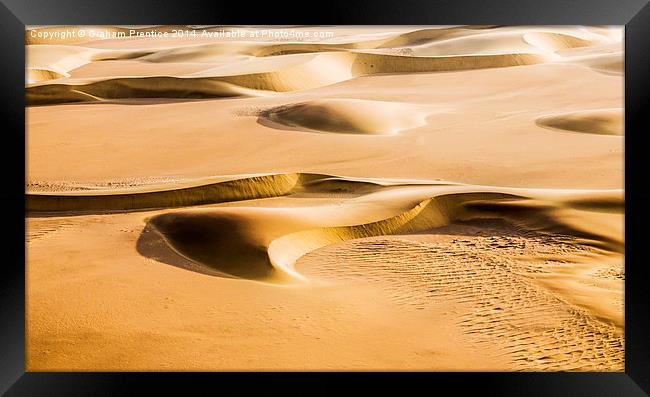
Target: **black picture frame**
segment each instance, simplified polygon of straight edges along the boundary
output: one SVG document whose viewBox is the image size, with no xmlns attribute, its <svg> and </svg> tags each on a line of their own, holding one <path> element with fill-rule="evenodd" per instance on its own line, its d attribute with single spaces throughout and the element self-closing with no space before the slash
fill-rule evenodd
<svg viewBox="0 0 650 397">
<path fill-rule="evenodd" d="M 250 387 L 281 387 L 286 382 L 309 383 L 311 390 L 327 393 L 344 381 L 347 386 L 377 387 L 387 392 L 435 384 L 436 389 L 451 387 L 456 395 L 476 390 L 483 395 L 508 396 L 641 396 L 650 394 L 650 331 L 648 303 L 647 264 L 643 257 L 648 219 L 647 203 L 650 199 L 643 143 L 649 131 L 647 121 L 650 105 L 650 9 L 647 0 L 504 0 L 498 1 L 442 0 L 438 1 L 396 0 L 322 2 L 292 1 L 186 1 L 124 0 L 96 1 L 72 0 L 0 0 L 1 85 L 3 136 L 2 170 L 10 170 L 0 197 L 6 211 L 2 217 L 5 231 L 0 296 L 0 392 L 10 395 L 121 395 L 155 390 L 186 390 L 189 384 L 205 386 L 214 393 L 223 392 L 224 387 L 236 388 L 239 393 Z M 426 25 L 481 24 L 526 25 L 538 24 L 625 25 L 625 190 L 626 202 L 625 299 L 626 341 L 624 373 L 443 373 L 439 372 L 399 373 L 172 373 L 60 373 L 25 372 L 25 252 L 24 248 L 25 217 L 25 170 L 24 33 L 26 25 L 67 25 L 140 24 L 152 24 L 339 25 Z"/>
</svg>

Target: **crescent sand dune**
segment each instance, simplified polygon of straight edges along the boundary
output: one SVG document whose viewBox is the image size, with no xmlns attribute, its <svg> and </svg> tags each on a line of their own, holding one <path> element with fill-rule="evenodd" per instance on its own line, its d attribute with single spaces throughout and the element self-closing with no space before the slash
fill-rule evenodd
<svg viewBox="0 0 650 397">
<path fill-rule="evenodd" d="M 219 211 L 197 212 L 178 212 L 159 215 L 149 220 L 154 230 L 159 231 L 176 251 L 198 263 L 218 268 L 228 274 L 256 279 L 281 279 L 289 277 L 301 278 L 293 269 L 293 264 L 297 258 L 314 249 L 344 240 L 379 235 L 392 234 L 402 231 L 420 231 L 445 222 L 450 216 L 442 205 L 437 205 L 440 198 L 433 203 L 429 200 L 393 217 L 373 222 L 347 226 L 336 226 L 313 229 L 308 228 L 325 221 L 319 218 L 318 223 L 306 221 L 310 207 L 288 211 L 284 209 L 270 210 L 266 209 L 246 210 L 227 209 Z M 353 204 L 350 208 L 338 208 L 338 212 L 359 211 L 359 206 Z M 328 222 L 338 218 L 335 214 L 329 214 Z M 209 240 L 196 236 L 211 236 Z M 235 262 L 232 258 L 241 258 L 241 262 Z M 271 225 L 281 225 L 280 229 Z M 355 219 L 351 214 L 348 219 Z"/>
<path fill-rule="evenodd" d="M 26 28 L 26 368 L 31 371 L 326 370 L 539 371 L 623 371 L 625 365 L 623 132 L 623 28 L 610 26 L 268 27 L 266 37 L 237 36 L 261 31 L 253 26 L 47 26 Z M 289 29 L 305 35 L 289 39 L 272 35 Z M 178 37 L 174 32 L 194 29 L 205 34 Z"/>
<path fill-rule="evenodd" d="M 537 119 L 536 123 L 541 126 L 554 129 L 576 132 L 606 135 L 623 135 L 624 130 L 623 113 L 623 109 L 597 109 L 577 112 L 573 113 L 547 116 Z"/>
<path fill-rule="evenodd" d="M 299 130 L 356 134 L 383 135 L 391 135 L 426 124 L 425 119 L 427 115 L 426 110 L 408 104 L 391 102 L 385 102 L 338 98 L 298 103 L 267 109 L 260 112 L 260 119 L 262 123 L 275 123 L 285 127 L 294 127 Z"/>
</svg>

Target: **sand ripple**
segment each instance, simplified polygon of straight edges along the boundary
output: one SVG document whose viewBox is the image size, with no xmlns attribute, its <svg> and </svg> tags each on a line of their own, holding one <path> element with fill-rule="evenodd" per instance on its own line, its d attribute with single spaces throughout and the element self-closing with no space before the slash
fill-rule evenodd
<svg viewBox="0 0 650 397">
<path fill-rule="evenodd" d="M 598 313 L 570 303 L 565 296 L 545 287 L 539 280 L 550 276 L 560 268 L 571 266 L 567 261 L 575 261 L 575 255 L 589 255 L 589 249 L 578 244 L 569 236 L 538 236 L 501 223 L 488 223 L 458 224 L 432 231 L 432 235 L 412 239 L 405 237 L 363 239 L 331 246 L 307 255 L 300 260 L 298 268 L 310 276 L 334 282 L 355 281 L 381 285 L 396 303 L 424 310 L 443 304 L 451 312 L 468 337 L 487 347 L 496 345 L 511 362 L 514 369 L 532 371 L 576 370 L 583 371 L 624 370 L 624 336 L 615 323 L 597 317 Z M 603 268 L 611 271 L 622 268 L 622 263 Z M 591 292 L 595 300 L 602 292 L 597 289 Z"/>
</svg>

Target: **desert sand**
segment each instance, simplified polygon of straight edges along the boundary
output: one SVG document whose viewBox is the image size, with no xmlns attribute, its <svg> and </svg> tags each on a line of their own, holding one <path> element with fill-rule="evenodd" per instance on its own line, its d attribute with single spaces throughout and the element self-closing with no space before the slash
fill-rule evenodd
<svg viewBox="0 0 650 397">
<path fill-rule="evenodd" d="M 26 230 L 27 371 L 259 370 L 585 371 L 623 371 L 624 363 L 623 27 L 600 26 L 269 27 L 67 27 L 28 27 L 26 31 Z M 268 30 L 331 31 L 329 38 L 176 37 L 176 29 L 211 32 Z M 168 32 L 168 37 L 110 36 L 130 30 Z M 43 37 L 62 31 L 85 32 L 84 37 Z"/>
</svg>

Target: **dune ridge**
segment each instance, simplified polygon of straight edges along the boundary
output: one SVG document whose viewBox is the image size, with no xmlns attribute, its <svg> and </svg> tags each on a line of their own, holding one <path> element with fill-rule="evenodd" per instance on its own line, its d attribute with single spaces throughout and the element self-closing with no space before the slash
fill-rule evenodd
<svg viewBox="0 0 650 397">
<path fill-rule="evenodd" d="M 334 98 L 289 104 L 262 110 L 259 115 L 262 124 L 270 122 L 295 129 L 319 132 L 329 132 L 349 134 L 384 135 L 393 135 L 405 130 L 424 125 L 427 111 L 418 106 L 402 103 L 341 98 Z"/>
<path fill-rule="evenodd" d="M 324 282 L 349 285 L 370 283 L 386 291 L 392 301 L 403 307 L 431 311 L 443 302 L 468 337 L 485 347 L 498 345 L 501 356 L 507 358 L 515 370 L 532 371 L 579 370 L 583 371 L 622 370 L 624 359 L 623 315 L 616 307 L 622 304 L 621 287 L 608 274 L 620 274 L 622 267 L 619 256 L 601 256 L 593 250 L 579 244 L 570 236 L 557 235 L 545 236 L 509 225 L 496 219 L 487 219 L 480 222 L 456 222 L 431 230 L 429 234 L 374 237 L 342 242 L 312 252 L 300 258 L 296 267 L 308 277 Z M 590 262 L 596 270 L 596 277 L 584 273 L 579 263 Z M 561 289 L 559 279 L 580 280 L 569 289 Z"/>
<path fill-rule="evenodd" d="M 26 203 L 27 211 L 34 212 L 81 211 L 109 211 L 197 205 L 286 195 L 295 190 L 301 182 L 307 182 L 317 175 L 293 173 L 295 174 L 275 174 L 203 184 L 196 186 L 182 187 L 166 190 L 155 190 L 135 192 L 117 192 L 108 190 L 102 193 L 98 191 L 48 194 L 42 192 L 26 194 Z"/>
<path fill-rule="evenodd" d="M 609 252 L 621 253 L 624 246 L 621 240 L 596 231 L 588 232 L 563 220 L 564 216 L 557 209 L 577 204 L 571 196 L 550 206 L 536 204 L 534 191 L 518 193 L 489 190 L 481 191 L 474 187 L 462 187 L 454 193 L 444 189 L 435 195 L 435 188 L 426 188 L 410 198 L 408 191 L 399 186 L 396 190 L 380 191 L 362 197 L 366 200 L 374 196 L 381 201 L 404 201 L 405 205 L 424 193 L 432 196 L 387 218 L 371 222 L 359 222 L 366 211 L 353 201 L 336 208 L 320 207 L 324 215 L 315 219 L 308 217 L 309 208 L 285 208 L 281 209 L 259 208 L 217 208 L 201 210 L 184 210 L 156 215 L 147 221 L 164 238 L 165 242 L 186 258 L 210 269 L 221 271 L 229 275 L 266 282 L 308 282 L 309 280 L 295 270 L 294 265 L 299 258 L 313 251 L 339 242 L 377 236 L 418 234 L 455 222 L 482 219 L 499 219 L 522 229 L 551 236 L 572 236 L 579 243 Z M 589 201 L 584 196 L 580 202 Z M 348 214 L 342 219 L 338 214 Z"/>
</svg>

